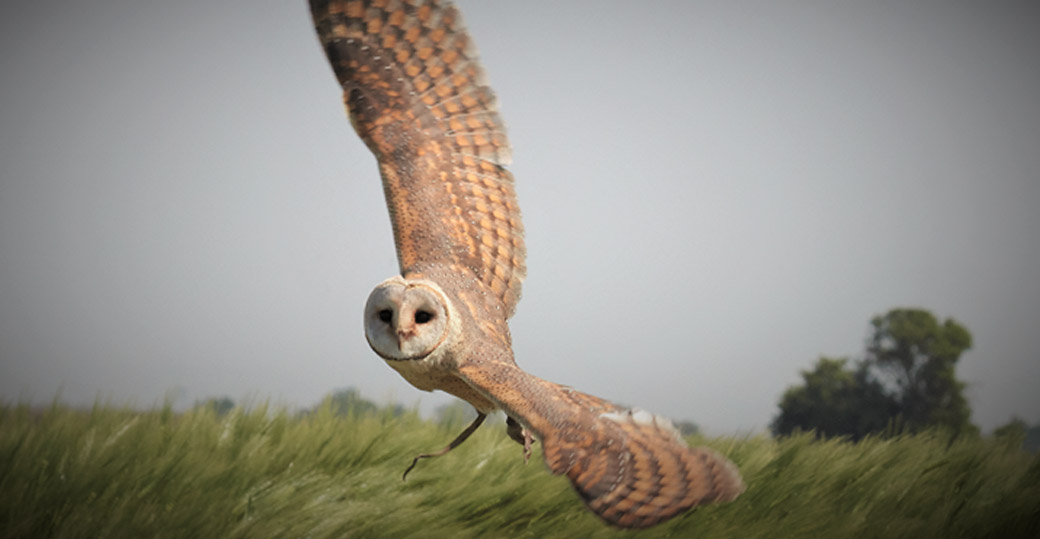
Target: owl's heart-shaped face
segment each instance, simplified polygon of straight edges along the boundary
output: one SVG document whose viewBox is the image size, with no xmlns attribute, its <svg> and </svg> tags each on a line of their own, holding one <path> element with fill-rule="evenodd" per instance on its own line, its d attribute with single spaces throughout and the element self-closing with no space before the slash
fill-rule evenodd
<svg viewBox="0 0 1040 539">
<path fill-rule="evenodd" d="M 448 334 L 450 315 L 444 295 L 436 284 L 394 277 L 378 285 L 369 296 L 364 313 L 365 336 L 370 346 L 379 356 L 388 361 L 420 360 L 428 356 L 442 344 Z"/>
</svg>

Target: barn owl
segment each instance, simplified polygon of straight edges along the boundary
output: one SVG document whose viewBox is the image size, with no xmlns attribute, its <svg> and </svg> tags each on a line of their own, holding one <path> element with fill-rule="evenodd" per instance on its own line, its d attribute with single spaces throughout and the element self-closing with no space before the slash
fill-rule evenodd
<svg viewBox="0 0 1040 539">
<path fill-rule="evenodd" d="M 472 404 L 478 413 L 472 424 L 443 450 L 414 459 L 443 454 L 464 441 L 492 411 L 503 410 L 507 417 L 507 433 L 524 447 L 525 461 L 535 440 L 540 443 L 546 465 L 555 474 L 565 474 L 589 509 L 608 523 L 623 528 L 649 527 L 703 503 L 733 500 L 746 488 L 735 465 L 711 449 L 688 447 L 668 420 L 639 409 L 629 409 L 532 375 L 516 366 L 507 321 L 516 310 L 526 272 L 524 235 L 512 175 L 505 167 L 511 163 L 510 147 L 492 90 L 488 87 L 475 48 L 456 8 L 445 0 L 309 0 L 318 36 L 340 85 L 351 124 L 378 160 L 401 273 L 377 285 L 364 308 L 364 334 L 373 351 L 417 389 L 444 391 Z"/>
</svg>

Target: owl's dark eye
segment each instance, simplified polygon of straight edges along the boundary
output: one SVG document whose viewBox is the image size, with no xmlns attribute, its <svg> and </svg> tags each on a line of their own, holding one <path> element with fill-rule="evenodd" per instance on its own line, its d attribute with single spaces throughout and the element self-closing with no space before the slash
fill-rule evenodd
<svg viewBox="0 0 1040 539">
<path fill-rule="evenodd" d="M 426 311 L 416 311 L 414 319 L 417 324 L 424 324 L 428 322 L 433 318 L 433 314 Z"/>
<path fill-rule="evenodd" d="M 378 316 L 381 321 L 385 323 L 390 323 L 392 319 L 392 311 L 389 309 L 383 309 L 378 312 Z"/>
</svg>

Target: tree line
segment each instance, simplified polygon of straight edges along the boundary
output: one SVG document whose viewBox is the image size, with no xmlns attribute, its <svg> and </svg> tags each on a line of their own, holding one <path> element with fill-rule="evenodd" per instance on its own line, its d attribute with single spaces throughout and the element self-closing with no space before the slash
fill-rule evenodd
<svg viewBox="0 0 1040 539">
<path fill-rule="evenodd" d="M 820 357 L 812 369 L 801 372 L 803 383 L 787 388 L 780 400 L 779 411 L 769 426 L 776 437 L 800 431 L 811 431 L 822 437 L 842 436 L 857 440 L 869 435 L 888 436 L 937 428 L 943 429 L 955 436 L 979 436 L 979 429 L 971 420 L 971 409 L 964 395 L 965 383 L 956 377 L 956 366 L 963 353 L 972 347 L 972 337 L 967 328 L 950 317 L 941 321 L 927 310 L 900 308 L 871 319 L 865 353 L 861 359 Z M 996 436 L 1016 438 L 1028 448 L 1033 449 L 1040 443 L 1040 426 L 1030 428 L 1019 418 L 995 431 Z"/>
<path fill-rule="evenodd" d="M 773 436 L 784 436 L 800 431 L 814 432 L 819 437 L 846 437 L 856 441 L 868 435 L 889 436 L 937 428 L 944 429 L 955 436 L 979 436 L 979 429 L 971 420 L 971 409 L 964 395 L 965 383 L 956 377 L 956 366 L 963 353 L 972 347 L 972 337 L 967 328 L 950 317 L 941 321 L 927 310 L 900 308 L 871 319 L 865 353 L 860 359 L 820 357 L 812 368 L 801 372 L 802 383 L 787 388 L 780 399 L 778 412 L 769 425 Z M 349 387 L 332 392 L 325 400 L 336 415 L 357 415 L 377 412 L 387 408 L 363 398 L 357 388 Z M 1031 427 L 1018 417 L 993 433 L 1013 441 L 1031 451 L 1040 450 L 1040 424 Z M 459 400 L 436 408 L 434 420 L 446 428 L 466 423 L 472 419 L 469 406 Z M 196 407 L 207 407 L 222 416 L 235 406 L 228 396 L 197 402 Z M 675 423 L 684 435 L 696 434 L 699 429 L 691 420 Z M 407 410 L 394 403 L 386 412 L 400 416 Z M 306 416 L 319 406 L 300 412 Z"/>
</svg>

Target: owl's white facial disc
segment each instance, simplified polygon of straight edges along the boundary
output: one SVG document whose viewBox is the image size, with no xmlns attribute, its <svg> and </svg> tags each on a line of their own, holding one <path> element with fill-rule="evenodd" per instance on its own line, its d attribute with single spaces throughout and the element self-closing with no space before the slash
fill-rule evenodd
<svg viewBox="0 0 1040 539">
<path fill-rule="evenodd" d="M 385 360 L 416 360 L 425 358 L 443 342 L 448 332 L 450 315 L 443 295 L 435 284 L 418 281 L 409 281 L 399 277 L 394 277 L 378 285 L 370 295 L 366 303 L 364 315 L 365 333 L 369 346 Z"/>
</svg>

